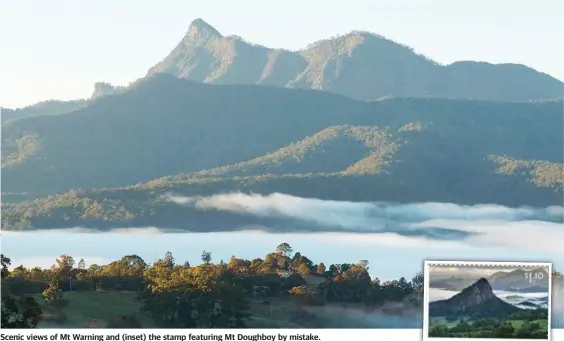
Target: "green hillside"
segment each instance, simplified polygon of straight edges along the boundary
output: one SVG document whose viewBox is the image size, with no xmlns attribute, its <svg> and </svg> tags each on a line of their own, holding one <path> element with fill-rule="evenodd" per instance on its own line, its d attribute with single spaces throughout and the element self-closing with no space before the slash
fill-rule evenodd
<svg viewBox="0 0 564 341">
<path fill-rule="evenodd" d="M 292 90 L 263 86 L 212 86 L 161 75 L 139 81 L 123 94 L 103 97 L 82 109 L 62 115 L 31 117 L 6 123 L 2 127 L 2 152 L 3 192 L 27 193 L 30 198 L 76 189 L 120 187 L 180 173 L 192 173 L 251 160 L 249 164 L 233 166 L 247 168 L 253 163 L 251 174 L 270 173 L 270 168 L 259 170 L 255 168 L 290 154 L 295 161 L 292 166 L 285 160 L 277 173 L 329 173 L 341 170 L 348 174 L 373 173 L 380 170 L 379 165 L 392 156 L 389 165 L 404 173 L 399 177 L 405 180 L 412 176 L 426 176 L 431 172 L 462 178 L 492 176 L 492 163 L 485 159 L 492 155 L 537 163 L 518 166 L 538 169 L 543 167 L 537 162 L 562 163 L 561 102 L 531 103 L 505 103 L 428 99 L 401 99 L 372 102 L 361 102 L 323 92 Z M 299 154 L 307 151 L 308 156 L 327 159 L 326 165 L 318 165 L 324 161 L 299 162 Z M 317 143 L 321 144 L 329 158 L 309 151 Z M 338 132 L 324 131 L 329 128 L 343 125 L 363 127 L 346 129 L 334 128 Z M 410 163 L 411 167 L 398 167 L 396 162 Z"/>
<path fill-rule="evenodd" d="M 221 86 L 196 83 L 166 75 L 160 75 L 138 81 L 120 94 L 100 98 L 84 108 L 62 115 L 28 117 L 2 124 L 2 177 L 3 205 L 2 228 L 21 229 L 85 225 L 89 226 L 158 225 L 182 225 L 189 216 L 201 214 L 160 200 L 162 193 L 173 192 L 188 195 L 206 195 L 235 191 L 269 194 L 275 192 L 334 200 L 415 202 L 434 201 L 464 204 L 494 203 L 512 206 L 562 205 L 562 102 L 514 103 L 429 99 L 393 99 L 370 102 L 358 101 L 324 92 L 286 89 L 264 86 Z M 193 221 L 198 230 L 214 222 Z M 46 197 L 16 205 L 5 203 Z"/>
</svg>

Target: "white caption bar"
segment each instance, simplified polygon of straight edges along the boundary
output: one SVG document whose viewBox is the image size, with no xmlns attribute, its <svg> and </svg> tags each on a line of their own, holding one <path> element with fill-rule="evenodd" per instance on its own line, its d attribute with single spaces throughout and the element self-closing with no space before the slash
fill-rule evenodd
<svg viewBox="0 0 564 341">
<path fill-rule="evenodd" d="M 333 341 L 352 340 L 356 341 L 367 340 L 415 340 L 422 340 L 422 331 L 415 329 L 325 329 L 302 330 L 296 329 L 191 329 L 22 329 L 18 330 L 12 329 L 1 329 L 0 334 L 0 341 L 201 341 L 206 340 L 229 341 Z M 552 341 L 564 341 L 564 329 L 552 330 Z M 444 341 L 451 340 L 445 337 Z"/>
</svg>

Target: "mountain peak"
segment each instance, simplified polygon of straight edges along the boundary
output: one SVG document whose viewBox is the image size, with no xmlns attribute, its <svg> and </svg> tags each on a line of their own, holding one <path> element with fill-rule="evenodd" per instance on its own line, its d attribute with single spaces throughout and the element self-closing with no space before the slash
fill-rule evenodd
<svg viewBox="0 0 564 341">
<path fill-rule="evenodd" d="M 430 309 L 430 316 L 445 316 L 454 315 L 479 316 L 483 317 L 488 316 L 505 316 L 520 310 L 520 309 L 502 300 L 495 295 L 491 286 L 487 279 L 481 277 L 480 279 L 449 299 L 439 301 L 431 302 L 429 307 Z"/>
<path fill-rule="evenodd" d="M 464 301 L 466 306 L 471 306 L 479 304 L 491 299 L 495 297 L 493 290 L 488 280 L 484 278 L 480 278 L 480 279 L 470 286 L 461 291 L 457 296 Z"/>
<path fill-rule="evenodd" d="M 115 86 L 111 84 L 104 82 L 96 82 L 94 85 L 94 90 L 90 98 L 93 99 L 101 97 L 108 95 L 114 94 L 124 89 L 120 86 Z"/>
<path fill-rule="evenodd" d="M 191 41 L 197 41 L 206 40 L 213 37 L 220 37 L 222 36 L 217 30 L 202 19 L 198 18 L 193 20 L 188 29 L 186 36 Z"/>
<path fill-rule="evenodd" d="M 492 289 L 487 279 L 485 278 L 481 278 L 473 284 L 481 291 L 492 291 Z"/>
</svg>

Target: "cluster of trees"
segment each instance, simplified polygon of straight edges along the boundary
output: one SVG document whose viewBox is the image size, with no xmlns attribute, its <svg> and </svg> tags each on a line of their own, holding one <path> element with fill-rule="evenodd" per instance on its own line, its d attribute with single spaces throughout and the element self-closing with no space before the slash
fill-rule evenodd
<svg viewBox="0 0 564 341">
<path fill-rule="evenodd" d="M 42 319 L 62 324 L 66 322 L 65 308 L 69 302 L 65 296 L 68 291 L 88 291 L 103 290 L 136 292 L 142 303 L 142 311 L 153 317 L 157 325 L 164 327 L 186 327 L 217 328 L 244 327 L 251 316 L 249 304 L 252 299 L 264 300 L 279 299 L 291 301 L 298 305 L 314 305 L 360 303 L 369 306 L 376 307 L 387 302 L 406 302 L 416 307 L 422 303 L 423 291 L 423 277 L 421 272 L 409 281 L 404 278 L 391 281 L 382 281 L 369 275 L 369 265 L 366 260 L 353 264 L 316 264 L 286 243 L 281 243 L 275 251 L 263 257 L 250 260 L 233 257 L 227 262 L 212 263 L 212 254 L 203 250 L 201 257 L 203 263 L 192 267 L 188 262 L 178 263 L 170 252 L 150 265 L 137 255 L 129 255 L 105 265 L 92 264 L 88 268 L 83 258 L 76 262 L 72 256 L 60 255 L 53 266 L 47 269 L 18 266 L 9 270 L 10 259 L 2 255 L 2 328 L 34 328 Z M 120 316 L 111 320 L 107 327 L 141 327 L 133 316 Z M 542 314 L 543 310 L 518 312 L 510 319 L 532 321 L 548 317 L 546 315 L 528 316 L 532 314 Z M 447 333 L 468 333 L 462 323 L 457 330 L 451 330 L 442 326 L 433 328 L 431 332 L 440 335 Z M 489 319 L 472 323 L 472 334 L 477 326 L 483 325 L 484 333 L 491 333 Z M 259 298 L 255 295 L 257 287 L 267 288 Z M 534 334 L 536 324 L 527 324 L 526 328 Z M 39 304 L 34 297 L 40 294 L 44 304 Z M 560 273 L 554 272 L 553 278 L 561 278 Z M 505 330 L 498 323 L 494 329 Z"/>
<path fill-rule="evenodd" d="M 1 312 L 0 316 L 1 322 L 1 328 L 35 328 L 41 320 L 42 312 L 40 306 L 34 298 L 15 294 L 11 291 L 12 286 L 9 281 L 10 273 L 7 267 L 11 265 L 11 260 L 3 255 L 0 256 L 1 260 Z"/>
<path fill-rule="evenodd" d="M 553 188 L 557 191 L 562 192 L 564 184 L 564 173 L 562 172 L 563 166 L 562 164 L 552 162 L 535 160 L 521 160 L 504 156 L 490 156 L 490 159 L 500 166 L 497 171 L 501 174 L 515 175 L 528 173 L 529 180 L 534 184 L 539 187 Z"/>
<path fill-rule="evenodd" d="M 143 303 L 142 310 L 153 318 L 158 325 L 165 327 L 184 327 L 219 328 L 244 327 L 251 316 L 248 305 L 252 299 L 256 299 L 256 288 L 267 288 L 259 300 L 279 299 L 291 301 L 298 305 L 321 305 L 329 303 L 363 303 L 371 307 L 390 301 L 408 301 L 416 306 L 422 302 L 423 278 L 420 272 L 411 281 L 403 279 L 382 282 L 377 278 L 371 278 L 368 272 L 369 266 L 367 261 L 361 261 L 355 264 L 334 264 L 327 266 L 323 263 L 315 264 L 307 257 L 298 252 L 294 253 L 290 245 L 283 243 L 263 258 L 248 260 L 233 256 L 229 261 L 213 263 L 211 253 L 204 251 L 202 255 L 202 265 L 192 266 L 187 262 L 178 264 L 170 252 L 150 265 L 137 255 L 128 255 L 106 265 L 91 265 L 87 268 L 83 259 L 76 262 L 71 256 L 61 255 L 50 269 L 16 267 L 8 271 L 9 260 L 3 256 L 2 284 L 2 308 L 8 314 L 2 314 L 2 327 L 35 327 L 42 318 L 62 324 L 66 319 L 64 311 L 68 302 L 64 294 L 69 291 L 120 290 L 135 291 Z M 42 294 L 45 303 L 41 306 L 32 298 L 33 294 Z"/>
<path fill-rule="evenodd" d="M 485 318 L 472 321 L 467 321 L 462 319 L 454 326 L 450 327 L 447 325 L 438 325 L 431 328 L 429 332 L 429 337 L 466 337 L 489 338 L 508 338 L 531 339 L 545 339 L 549 336 L 546 322 L 548 318 L 548 309 L 536 309 L 516 312 L 504 319 Z"/>
</svg>

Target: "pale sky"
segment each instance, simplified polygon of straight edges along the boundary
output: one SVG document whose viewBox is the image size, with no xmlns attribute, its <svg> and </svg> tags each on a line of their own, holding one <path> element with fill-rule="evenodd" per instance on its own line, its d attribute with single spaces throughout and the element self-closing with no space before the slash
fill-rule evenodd
<svg viewBox="0 0 564 341">
<path fill-rule="evenodd" d="M 564 81 L 564 0 L 344 0 L 339 2 L 328 0 L 288 0 L 282 1 L 250 0 L 0 0 L 0 107 L 19 107 L 50 99 L 72 99 L 89 97 L 96 81 L 105 81 L 117 85 L 126 85 L 145 74 L 148 69 L 167 55 L 184 35 L 191 21 L 200 17 L 225 35 L 236 34 L 251 42 L 273 47 L 299 49 L 314 41 L 355 30 L 371 31 L 412 47 L 418 52 L 444 64 L 460 60 L 475 60 L 496 63 L 521 63 Z"/>
<path fill-rule="evenodd" d="M 429 266 L 429 272 L 434 278 L 447 276 L 448 277 L 454 276 L 461 277 L 477 277 L 481 276 L 486 277 L 491 275 L 497 272 L 509 272 L 514 271 L 519 269 L 529 271 L 540 267 L 509 267 L 505 266 L 501 267 L 478 267 L 463 266 L 453 267 L 433 266 Z M 546 268 L 547 273 L 549 268 Z"/>
</svg>

